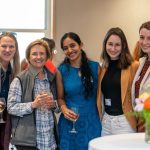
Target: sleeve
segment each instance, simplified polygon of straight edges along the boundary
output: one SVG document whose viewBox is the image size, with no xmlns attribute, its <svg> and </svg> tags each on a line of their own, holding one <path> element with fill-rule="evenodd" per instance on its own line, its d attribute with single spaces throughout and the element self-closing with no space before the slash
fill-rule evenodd
<svg viewBox="0 0 150 150">
<path fill-rule="evenodd" d="M 18 78 L 15 78 L 12 82 L 10 86 L 8 95 L 7 104 L 7 109 L 9 114 L 22 117 L 25 115 L 30 114 L 33 112 L 32 106 L 32 102 L 24 103 L 21 102 L 22 96 L 22 94 L 20 82 Z"/>
</svg>

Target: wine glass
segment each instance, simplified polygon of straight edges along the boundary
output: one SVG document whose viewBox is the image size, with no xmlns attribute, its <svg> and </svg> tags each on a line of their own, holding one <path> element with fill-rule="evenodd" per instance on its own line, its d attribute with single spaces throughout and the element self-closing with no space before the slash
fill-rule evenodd
<svg viewBox="0 0 150 150">
<path fill-rule="evenodd" d="M 47 110 L 45 102 L 45 100 L 41 102 L 41 107 L 38 109 L 42 112 L 45 112 Z M 42 89 L 39 93 L 40 95 L 47 94 L 49 95 L 48 91 L 44 89 Z"/>
<path fill-rule="evenodd" d="M 76 129 L 75 128 L 75 123 L 77 120 L 79 116 L 78 113 L 78 108 L 76 107 L 71 107 L 71 110 L 75 112 L 74 113 L 78 114 L 77 115 L 76 119 L 73 120 L 73 126 L 71 130 L 71 131 L 68 132 L 72 133 L 77 133 Z"/>
<path fill-rule="evenodd" d="M 42 95 L 42 94 L 46 94 L 50 97 L 53 98 L 52 92 L 48 90 L 43 90 L 39 93 Z M 47 107 L 44 100 L 41 104 L 43 105 L 40 107 L 40 111 L 43 112 L 45 112 L 47 109 Z M 55 101 L 54 102 L 55 104 Z"/>
<path fill-rule="evenodd" d="M 0 97 L 0 123 L 5 123 L 5 121 L 3 119 L 3 112 L 6 106 L 6 102 L 4 97 Z"/>
</svg>

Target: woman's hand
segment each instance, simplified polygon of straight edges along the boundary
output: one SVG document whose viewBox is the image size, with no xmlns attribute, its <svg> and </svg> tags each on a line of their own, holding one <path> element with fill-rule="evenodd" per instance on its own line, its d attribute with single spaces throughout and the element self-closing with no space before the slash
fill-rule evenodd
<svg viewBox="0 0 150 150">
<path fill-rule="evenodd" d="M 75 121 L 79 116 L 79 115 L 75 113 L 70 109 L 68 109 L 66 105 L 62 105 L 61 108 L 62 113 L 63 113 L 65 118 L 71 121 Z"/>
<path fill-rule="evenodd" d="M 39 108 L 44 107 L 42 108 L 50 109 L 56 107 L 56 103 L 52 96 L 46 93 L 44 93 L 37 95 L 37 96 L 33 102 L 32 103 L 32 108 Z"/>
<path fill-rule="evenodd" d="M 45 99 L 46 99 L 48 95 L 46 94 L 38 94 L 35 99 L 32 103 L 32 108 L 39 108 L 45 105 Z"/>
<path fill-rule="evenodd" d="M 53 97 L 48 95 L 45 99 L 45 106 L 47 109 L 56 108 L 57 107 L 56 102 L 57 101 L 53 99 Z"/>
</svg>

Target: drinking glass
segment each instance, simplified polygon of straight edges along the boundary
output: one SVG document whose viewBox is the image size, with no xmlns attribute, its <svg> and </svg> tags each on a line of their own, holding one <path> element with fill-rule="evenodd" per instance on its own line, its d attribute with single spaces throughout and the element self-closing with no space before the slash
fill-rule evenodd
<svg viewBox="0 0 150 150">
<path fill-rule="evenodd" d="M 6 102 L 4 97 L 0 97 L 0 123 L 5 123 L 5 121 L 3 119 L 3 112 L 6 106 Z"/>
<path fill-rule="evenodd" d="M 68 132 L 72 133 L 77 133 L 79 131 L 76 131 L 75 124 L 79 116 L 78 113 L 78 108 L 76 107 L 71 107 L 71 110 L 75 112 L 74 113 L 78 114 L 77 115 L 76 119 L 73 120 L 73 125 L 71 131 Z"/>
<path fill-rule="evenodd" d="M 46 94 L 51 97 L 53 97 L 52 92 L 47 90 L 43 90 L 39 93 L 42 95 L 42 94 Z M 45 101 L 43 101 L 42 104 L 41 108 L 40 106 L 40 111 L 44 112 L 48 109 L 47 108 L 45 104 Z M 55 101 L 54 102 L 55 104 Z"/>
</svg>

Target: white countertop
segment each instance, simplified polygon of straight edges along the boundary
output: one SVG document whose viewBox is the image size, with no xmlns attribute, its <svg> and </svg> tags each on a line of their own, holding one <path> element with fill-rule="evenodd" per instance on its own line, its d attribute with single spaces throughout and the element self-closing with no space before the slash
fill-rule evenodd
<svg viewBox="0 0 150 150">
<path fill-rule="evenodd" d="M 89 146 L 88 150 L 150 150 L 150 144 L 146 143 L 145 140 L 145 133 L 130 133 L 128 134 L 123 134 L 107 136 L 96 138 L 92 140 L 89 142 Z"/>
</svg>

